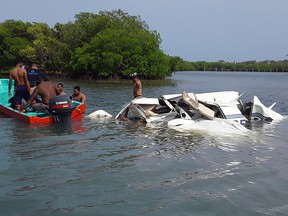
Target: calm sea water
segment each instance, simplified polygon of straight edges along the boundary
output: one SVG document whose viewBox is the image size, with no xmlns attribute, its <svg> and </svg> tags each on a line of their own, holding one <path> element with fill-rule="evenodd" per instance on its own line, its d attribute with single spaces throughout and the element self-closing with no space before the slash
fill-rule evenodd
<svg viewBox="0 0 288 216">
<path fill-rule="evenodd" d="M 151 128 L 144 125 L 135 125 L 125 122 L 116 122 L 112 119 L 107 121 L 99 121 L 91 120 L 86 117 L 81 121 L 74 121 L 70 130 L 64 130 L 59 126 L 31 126 L 10 118 L 0 115 L 0 215 L 6 216 L 19 215 L 139 215 L 230 215 L 288 215 L 287 189 L 288 169 L 288 120 L 273 124 L 251 124 L 252 133 L 248 136 L 240 137 L 219 137 L 206 134 L 176 132 L 165 127 Z M 183 91 L 203 92 L 225 90 L 236 90 L 244 93 L 243 100 L 250 100 L 253 95 L 258 95 L 261 101 L 268 106 L 277 101 L 274 109 L 284 115 L 288 114 L 287 87 L 288 73 L 204 72 L 180 72 L 165 80 L 159 81 L 143 81 L 144 96 L 156 97 L 162 94 L 177 93 Z M 80 85 L 88 99 L 86 115 L 98 109 L 103 109 L 115 116 L 125 102 L 132 98 L 132 82 L 101 83 L 92 81 L 82 82 L 62 80 L 54 80 L 55 82 L 62 81 L 66 92 L 72 92 L 73 85 Z"/>
</svg>

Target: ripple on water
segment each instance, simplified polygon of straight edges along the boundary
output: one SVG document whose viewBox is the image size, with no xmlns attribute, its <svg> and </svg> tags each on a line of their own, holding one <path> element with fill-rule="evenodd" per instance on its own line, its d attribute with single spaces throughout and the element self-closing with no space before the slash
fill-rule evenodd
<svg viewBox="0 0 288 216">
<path fill-rule="evenodd" d="M 229 136 L 222 137 L 192 132 L 187 133 L 170 130 L 165 126 L 151 127 L 120 122 L 116 122 L 113 118 L 105 121 L 97 121 L 86 118 L 73 123 L 71 128 L 63 128 L 59 126 L 42 126 L 32 127 L 12 119 L 0 117 L 1 137 L 0 148 L 0 184 L 1 214 L 6 215 L 123 215 L 225 215 L 233 213 L 244 215 L 284 215 L 287 211 L 287 153 L 287 133 L 288 123 L 287 119 L 276 124 L 255 124 L 250 126 L 253 133 L 243 137 Z M 248 96 L 255 93 L 265 95 L 265 87 L 272 83 L 270 75 L 268 85 L 263 85 L 265 74 L 260 73 L 261 83 L 256 82 L 259 76 L 240 73 L 215 73 L 181 73 L 171 86 L 150 85 L 147 94 L 152 96 L 164 93 L 173 93 L 182 90 L 198 91 L 221 90 L 226 86 L 239 90 L 245 90 Z M 106 85 L 92 82 L 88 84 L 79 83 L 88 97 L 87 114 L 98 109 L 103 109 L 115 115 L 123 103 L 128 100 L 131 94 L 131 82 Z M 275 99 L 273 95 L 277 93 L 284 105 L 278 104 L 285 111 L 286 98 L 279 92 L 278 85 L 263 98 L 269 102 Z M 67 88 L 73 87 L 78 81 L 67 81 Z M 185 82 L 178 83 L 177 79 L 183 80 L 183 74 Z M 234 82 L 234 77 L 244 82 Z M 281 81 L 276 74 L 277 83 Z M 254 81 L 251 86 L 251 75 Z"/>
</svg>

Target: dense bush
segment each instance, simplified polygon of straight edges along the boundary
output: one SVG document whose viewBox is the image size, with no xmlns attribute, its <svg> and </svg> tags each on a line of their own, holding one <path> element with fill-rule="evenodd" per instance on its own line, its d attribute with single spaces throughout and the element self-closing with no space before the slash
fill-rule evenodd
<svg viewBox="0 0 288 216">
<path fill-rule="evenodd" d="M 0 24 L 0 70 L 7 70 L 14 66 L 17 59 L 23 59 L 28 61 L 37 62 L 48 71 L 52 74 L 75 77 L 106 78 L 114 77 L 121 78 L 129 76 L 133 72 L 137 72 L 145 78 L 149 79 L 154 78 L 158 79 L 170 75 L 172 69 L 171 64 L 171 57 L 164 54 L 160 47 L 161 39 L 159 34 L 155 31 L 150 31 L 146 23 L 141 20 L 139 16 L 131 16 L 120 10 L 109 12 L 103 11 L 98 14 L 86 13 L 80 13 L 75 16 L 75 21 L 64 24 L 58 23 L 52 28 L 43 23 L 29 23 L 20 21 L 8 20 Z"/>
<path fill-rule="evenodd" d="M 168 56 L 160 49 L 161 39 L 160 35 L 155 31 L 151 31 L 146 23 L 141 20 L 139 16 L 131 16 L 120 10 L 108 12 L 103 10 L 99 14 L 87 13 L 82 13 L 75 15 L 75 21 L 64 24 L 58 23 L 52 28 L 44 23 L 33 23 L 11 20 L 7 20 L 0 24 L 0 71 L 7 71 L 15 65 L 17 59 L 21 59 L 38 63 L 51 75 L 74 77 L 97 78 L 124 78 L 129 76 L 133 72 L 137 72 L 147 79 L 161 79 L 169 75 L 174 71 L 276 71 L 281 72 L 288 71 L 288 60 L 278 61 L 266 61 L 258 62 L 254 61 L 240 62 L 226 62 L 222 61 L 214 62 L 192 62 L 186 61 L 176 56 Z"/>
</svg>

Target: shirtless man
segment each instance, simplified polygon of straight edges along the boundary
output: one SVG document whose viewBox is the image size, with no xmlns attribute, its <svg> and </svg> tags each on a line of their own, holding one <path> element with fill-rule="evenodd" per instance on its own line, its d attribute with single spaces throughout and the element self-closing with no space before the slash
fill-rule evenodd
<svg viewBox="0 0 288 216">
<path fill-rule="evenodd" d="M 72 99 L 76 101 L 83 102 L 81 103 L 86 103 L 86 96 L 84 94 L 80 92 L 80 88 L 79 86 L 75 86 L 73 90 Z"/>
<path fill-rule="evenodd" d="M 135 72 L 132 76 L 132 80 L 134 84 L 133 89 L 133 94 L 134 98 L 142 97 L 142 84 L 139 78 L 139 75 L 136 73 Z"/>
<path fill-rule="evenodd" d="M 48 81 L 41 81 L 39 85 L 35 88 L 28 101 L 25 105 L 22 105 L 22 109 L 25 109 L 23 110 L 24 112 L 26 108 L 30 106 L 38 94 L 42 99 L 43 104 L 48 106 L 49 104 L 49 100 L 58 95 L 59 95 L 59 91 L 55 85 L 52 82 Z"/>
<path fill-rule="evenodd" d="M 66 95 L 66 94 L 63 89 L 63 83 L 59 83 L 57 84 L 57 88 L 58 90 L 60 95 Z"/>
<path fill-rule="evenodd" d="M 16 66 L 16 67 L 12 69 L 9 73 L 9 79 L 8 92 L 8 96 L 11 97 L 12 80 L 14 79 L 15 85 L 14 95 L 13 98 L 12 102 L 12 106 L 15 106 L 19 111 L 21 110 L 21 106 L 22 100 L 23 99 L 27 101 L 29 99 L 30 93 L 31 91 L 29 82 L 27 77 L 27 73 L 25 69 L 21 67 L 25 64 L 21 61 L 19 61 Z"/>
</svg>

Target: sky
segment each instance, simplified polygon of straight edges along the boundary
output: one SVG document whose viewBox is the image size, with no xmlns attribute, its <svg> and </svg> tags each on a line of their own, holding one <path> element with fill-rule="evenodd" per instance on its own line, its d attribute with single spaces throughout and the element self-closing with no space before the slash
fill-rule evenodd
<svg viewBox="0 0 288 216">
<path fill-rule="evenodd" d="M 178 56 L 187 61 L 205 61 L 212 62 L 222 60 L 228 62 L 240 62 L 254 60 L 258 61 L 271 60 L 281 60 L 288 59 L 288 0 L 44 0 L 1 0 L 0 5 L 0 22 L 10 19 L 26 21 L 27 22 L 43 22 L 49 24 L 52 28 L 57 22 L 66 23 L 70 21 L 74 22 L 74 16 L 82 12 L 89 12 L 97 14 L 100 11 L 109 11 L 121 9 L 131 15 L 140 16 L 142 20 L 146 22 L 151 30 L 156 31 L 160 34 L 162 39 L 161 48 L 165 54 L 172 56 Z"/>
</svg>

